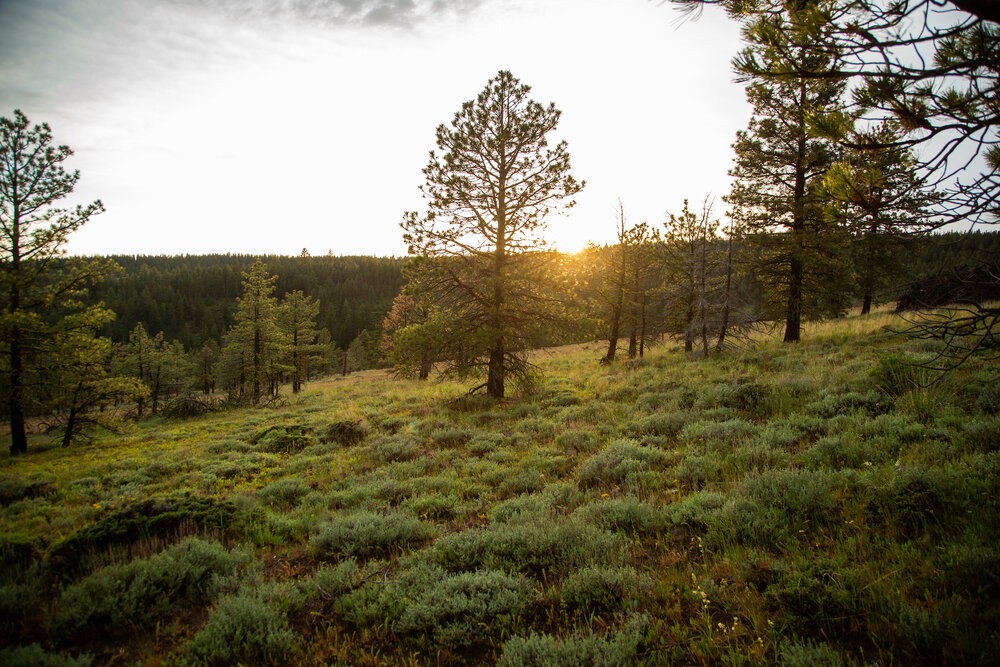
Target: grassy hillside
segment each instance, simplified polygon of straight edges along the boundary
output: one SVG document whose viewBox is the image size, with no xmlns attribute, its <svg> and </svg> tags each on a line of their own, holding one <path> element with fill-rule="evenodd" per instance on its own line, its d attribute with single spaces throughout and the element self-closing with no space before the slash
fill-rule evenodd
<svg viewBox="0 0 1000 667">
<path fill-rule="evenodd" d="M 812 326 L 798 346 L 763 339 L 755 350 L 692 361 L 671 344 L 655 348 L 645 360 L 600 366 L 601 345 L 568 347 L 537 355 L 545 375 L 535 394 L 496 405 L 465 396 L 459 384 L 402 382 L 373 372 L 313 385 L 278 409 L 221 413 L 184 421 L 149 420 L 127 433 L 70 449 L 52 448 L 0 463 L 0 647 L 0 664 L 57 664 L 289 664 L 762 664 L 986 664 L 1000 654 L 1000 367 L 978 360 L 927 388 L 924 374 L 904 362 L 929 356 L 933 347 L 885 334 L 886 314 Z"/>
</svg>

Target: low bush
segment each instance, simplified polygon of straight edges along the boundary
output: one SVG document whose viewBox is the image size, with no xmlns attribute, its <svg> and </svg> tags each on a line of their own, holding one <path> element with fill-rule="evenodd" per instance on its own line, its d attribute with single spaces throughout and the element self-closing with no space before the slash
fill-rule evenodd
<svg viewBox="0 0 1000 667">
<path fill-rule="evenodd" d="M 89 667 L 93 661 L 93 657 L 87 654 L 83 654 L 74 657 L 63 654 L 50 653 L 46 651 L 38 644 L 33 644 L 26 646 L 0 648 L 0 665 L 7 667 Z"/>
<path fill-rule="evenodd" d="M 779 510 L 792 522 L 796 524 L 810 523 L 815 524 L 828 522 L 833 518 L 835 507 L 833 491 L 836 478 L 833 474 L 798 470 L 773 470 L 745 478 L 738 488 L 738 492 L 766 507 L 772 507 Z"/>
<path fill-rule="evenodd" d="M 564 603 L 571 608 L 598 614 L 631 610 L 637 607 L 641 598 L 651 587 L 652 583 L 649 577 L 640 574 L 632 567 L 620 567 L 586 566 L 567 577 L 560 586 L 560 595 Z"/>
<path fill-rule="evenodd" d="M 647 620 L 645 616 L 637 616 L 630 620 L 621 631 L 605 639 L 593 634 L 563 638 L 558 638 L 550 635 L 533 633 L 527 637 L 513 637 L 504 643 L 501 655 L 497 663 L 498 667 L 576 667 L 584 664 L 590 667 L 627 667 L 641 663 L 639 648 Z"/>
<path fill-rule="evenodd" d="M 684 487 L 689 490 L 699 491 L 717 482 L 721 481 L 723 476 L 722 463 L 718 455 L 709 455 L 689 454 L 682 459 L 677 468 L 676 474 L 678 482 Z"/>
<path fill-rule="evenodd" d="M 400 512 L 385 514 L 362 510 L 337 517 L 332 521 L 320 526 L 310 540 L 310 545 L 314 553 L 320 557 L 349 557 L 366 558 L 389 555 L 419 545 L 432 537 L 435 531 L 433 525 L 421 521 L 411 514 Z"/>
<path fill-rule="evenodd" d="M 586 429 L 569 429 L 558 434 L 553 441 L 555 446 L 563 450 L 568 450 L 587 453 L 595 451 L 601 447 L 603 440 L 599 434 L 592 430 Z"/>
<path fill-rule="evenodd" d="M 300 478 L 284 478 L 271 483 L 259 490 L 256 494 L 259 499 L 267 505 L 276 509 L 285 510 L 295 507 L 305 495 L 311 491 L 308 485 Z"/>
<path fill-rule="evenodd" d="M 567 574 L 591 563 L 620 564 L 625 556 L 625 544 L 621 539 L 610 533 L 571 517 L 567 519 L 535 516 L 518 523 L 492 525 L 486 528 L 472 528 L 440 537 L 421 555 L 430 562 L 453 572 L 473 571 L 483 569 L 498 570 L 513 574 L 519 573 L 541 579 L 548 574 Z"/>
<path fill-rule="evenodd" d="M 591 457 L 581 465 L 578 475 L 579 485 L 584 488 L 619 485 L 637 481 L 639 475 L 667 461 L 667 455 L 661 450 L 650 447 L 645 447 L 632 440 L 619 440 L 610 444 L 606 449 Z"/>
<path fill-rule="evenodd" d="M 300 425 L 288 425 L 286 426 L 272 426 L 251 436 L 250 440 L 260 451 L 277 454 L 298 452 L 318 442 L 309 429 Z"/>
<path fill-rule="evenodd" d="M 844 663 L 839 653 L 832 647 L 825 643 L 808 640 L 794 639 L 782 645 L 780 652 L 780 667 L 841 667 Z"/>
<path fill-rule="evenodd" d="M 61 635 L 73 636 L 87 632 L 117 630 L 128 631 L 141 629 L 182 610 L 180 604 L 201 603 L 210 600 L 227 585 L 238 571 L 247 565 L 250 557 L 244 553 L 228 551 L 218 543 L 191 538 L 152 557 L 103 568 L 67 588 L 60 599 L 55 617 L 55 625 Z"/>
<path fill-rule="evenodd" d="M 734 409 L 754 420 L 763 421 L 770 417 L 775 412 L 776 396 L 775 389 L 769 385 L 743 381 L 730 384 L 724 384 L 716 387 L 715 392 L 718 404 Z"/>
<path fill-rule="evenodd" d="M 587 522 L 609 531 L 619 531 L 634 537 L 652 535 L 661 532 L 666 525 L 667 520 L 661 507 L 643 501 L 633 496 L 624 497 L 604 500 L 584 505 L 574 512 L 574 516 L 578 516 Z"/>
<path fill-rule="evenodd" d="M 756 433 L 758 427 L 747 421 L 740 419 L 732 419 L 719 422 L 696 421 L 687 424 L 680 433 L 680 441 L 688 446 L 692 453 L 703 454 L 725 454 L 751 437 Z"/>
<path fill-rule="evenodd" d="M 286 665 L 293 661 L 298 645 L 298 640 L 290 628 L 286 612 L 277 598 L 289 599 L 289 591 L 273 585 L 266 585 L 247 591 L 221 597 L 212 611 L 205 625 L 183 649 L 184 662 L 196 665 L 225 665 L 242 664 L 265 665 Z"/>
<path fill-rule="evenodd" d="M 855 438 L 850 436 L 831 436 L 822 438 L 814 445 L 801 453 L 800 459 L 808 467 L 815 470 L 838 470 L 846 468 L 861 468 L 866 461 L 872 463 L 870 459 L 871 451 Z"/>
<path fill-rule="evenodd" d="M 686 412 L 672 411 L 670 412 L 658 413 L 650 415 L 641 420 L 632 422 L 625 427 L 625 432 L 629 437 L 640 438 L 647 436 L 659 436 L 672 439 L 677 437 L 693 418 Z"/>
<path fill-rule="evenodd" d="M 722 494 L 717 492 L 702 491 L 685 496 L 682 500 L 665 507 L 666 519 L 674 525 L 679 526 L 685 526 L 697 530 L 707 528 L 712 517 L 722 508 L 726 501 L 726 497 Z"/>
<path fill-rule="evenodd" d="M 876 391 L 864 392 L 859 392 L 831 390 L 821 394 L 820 398 L 806 406 L 806 411 L 811 414 L 826 419 L 845 414 L 863 414 L 874 416 L 888 412 L 892 406 L 891 400 L 886 399 Z"/>
<path fill-rule="evenodd" d="M 331 423 L 324 426 L 319 429 L 318 436 L 319 441 L 323 443 L 332 443 L 344 446 L 352 446 L 362 441 L 368 434 L 368 430 L 360 420 L 345 420 Z"/>
<path fill-rule="evenodd" d="M 393 435 L 384 435 L 376 438 L 367 448 L 367 454 L 375 461 L 383 463 L 411 461 L 419 457 L 421 453 L 420 444 L 416 436 L 406 433 L 398 433 Z"/>
<path fill-rule="evenodd" d="M 519 578 L 497 571 L 483 570 L 456 574 L 443 574 L 423 590 L 413 592 L 396 625 L 397 632 L 415 639 L 418 643 L 438 649 L 458 650 L 487 644 L 490 640 L 507 633 L 514 620 L 523 610 L 530 598 L 531 589 Z"/>
</svg>

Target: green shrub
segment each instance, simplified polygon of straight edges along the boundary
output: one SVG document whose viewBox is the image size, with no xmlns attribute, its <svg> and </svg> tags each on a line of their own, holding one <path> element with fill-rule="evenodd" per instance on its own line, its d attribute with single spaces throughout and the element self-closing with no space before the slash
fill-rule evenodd
<svg viewBox="0 0 1000 667">
<path fill-rule="evenodd" d="M 156 555 L 125 564 L 105 567 L 66 589 L 59 601 L 54 623 L 61 633 L 71 635 L 110 628 L 142 629 L 176 612 L 182 603 L 199 603 L 212 599 L 250 559 L 246 554 L 228 551 L 218 543 L 191 538 Z"/>
<path fill-rule="evenodd" d="M 310 429 L 300 425 L 276 425 L 267 428 L 251 436 L 250 443 L 257 446 L 260 451 L 277 454 L 297 452 L 316 443 L 316 439 L 312 435 Z"/>
<path fill-rule="evenodd" d="M 446 428 L 442 429 L 437 429 L 431 432 L 430 437 L 431 441 L 436 445 L 440 447 L 451 448 L 461 447 L 470 441 L 473 435 L 470 431 L 464 429 L 454 428 Z"/>
<path fill-rule="evenodd" d="M 55 494 L 57 487 L 50 481 L 42 481 L 28 482 L 18 479 L 6 478 L 0 480 L 0 506 L 6 506 L 23 499 L 42 498 Z"/>
<path fill-rule="evenodd" d="M 9 583 L 0 585 L 0 630 L 11 630 L 22 625 L 40 609 L 40 598 L 39 591 L 33 586 L 28 583 Z"/>
<path fill-rule="evenodd" d="M 93 661 L 93 657 L 87 654 L 82 654 L 74 658 L 66 655 L 49 653 L 36 643 L 27 646 L 17 647 L 8 647 L 0 648 L 0 665 L 7 667 L 89 667 Z"/>
<path fill-rule="evenodd" d="M 579 609 L 589 613 L 601 613 L 623 611 L 629 611 L 637 606 L 640 598 L 651 588 L 652 582 L 646 575 L 641 575 L 632 567 L 620 567 L 586 566 L 567 577 L 560 587 L 561 598 L 570 608 Z"/>
<path fill-rule="evenodd" d="M 501 447 L 504 443 L 505 437 L 502 433 L 496 432 L 487 432 L 485 433 L 476 433 L 468 441 L 467 446 L 470 452 L 479 455 L 483 455 L 493 451 Z"/>
<path fill-rule="evenodd" d="M 820 399 L 806 406 L 807 412 L 822 418 L 828 419 L 838 415 L 855 414 L 866 414 L 870 416 L 876 416 L 890 410 L 892 406 L 891 401 L 886 400 L 877 392 L 873 391 L 861 393 L 860 392 L 830 390 L 822 393 Z"/>
<path fill-rule="evenodd" d="M 458 512 L 457 507 L 459 503 L 457 493 L 430 492 L 412 496 L 401 503 L 401 507 L 410 511 L 421 518 L 446 519 L 454 518 Z"/>
<path fill-rule="evenodd" d="M 625 427 L 625 434 L 634 438 L 640 438 L 646 436 L 659 436 L 672 439 L 677 437 L 691 420 L 691 415 L 686 412 L 665 412 L 651 415 L 637 422 L 633 422 Z"/>
<path fill-rule="evenodd" d="M 879 480 L 867 508 L 868 513 L 872 518 L 898 527 L 903 537 L 911 537 L 926 529 L 963 518 L 964 494 L 961 483 L 941 469 L 922 466 L 895 467 L 888 481 Z"/>
<path fill-rule="evenodd" d="M 844 664 L 839 653 L 834 648 L 823 642 L 815 643 L 810 640 L 793 639 L 781 646 L 780 657 L 782 667 L 840 667 Z"/>
<path fill-rule="evenodd" d="M 646 616 L 637 616 L 630 620 L 622 630 L 606 639 L 593 635 L 585 635 L 560 639 L 550 635 L 533 633 L 527 637 L 514 637 L 505 642 L 497 667 L 577 667 L 583 665 L 590 667 L 627 667 L 641 663 L 639 647 L 647 621 Z"/>
<path fill-rule="evenodd" d="M 679 482 L 688 489 L 697 491 L 722 480 L 722 463 L 718 455 L 709 455 L 689 454 L 683 458 L 677 468 L 676 476 Z"/>
<path fill-rule="evenodd" d="M 687 496 L 681 500 L 665 507 L 666 519 L 674 525 L 687 527 L 700 530 L 707 527 L 712 517 L 722 508 L 726 501 L 726 497 L 722 494 L 717 492 L 701 491 Z"/>
<path fill-rule="evenodd" d="M 807 466 L 813 469 L 839 470 L 845 468 L 858 468 L 863 466 L 866 461 L 870 462 L 869 457 L 872 452 L 856 439 L 849 436 L 832 436 L 822 438 L 800 455 L 802 462 Z"/>
<path fill-rule="evenodd" d="M 360 420 L 345 420 L 331 423 L 321 428 L 318 435 L 319 441 L 323 443 L 332 443 L 344 446 L 352 446 L 362 441 L 368 435 L 368 430 Z"/>
<path fill-rule="evenodd" d="M 183 649 L 184 656 L 190 663 L 200 665 L 230 665 L 238 663 L 260 665 L 288 665 L 295 655 L 298 642 L 288 623 L 287 614 L 274 599 L 277 593 L 272 585 L 221 597 L 212 611 L 205 625 Z"/>
<path fill-rule="evenodd" d="M 891 353 L 880 356 L 868 372 L 869 377 L 878 391 L 884 395 L 892 397 L 899 396 L 922 385 L 925 379 L 926 371 L 918 366 L 918 362 L 911 357 L 897 353 Z"/>
<path fill-rule="evenodd" d="M 829 561 L 811 561 L 800 569 L 790 569 L 780 573 L 776 581 L 766 588 L 763 598 L 764 606 L 782 631 L 799 636 L 820 636 L 845 640 L 866 635 L 866 620 L 863 606 L 868 598 L 867 590 L 860 586 L 849 571 Z"/>
<path fill-rule="evenodd" d="M 319 557 L 349 557 L 368 558 L 376 556 L 385 556 L 420 544 L 433 537 L 434 527 L 409 514 L 400 512 L 383 514 L 362 510 L 338 517 L 320 527 L 310 541 L 310 546 Z"/>
<path fill-rule="evenodd" d="M 558 434 L 554 440 L 554 445 L 563 450 L 570 450 L 587 453 L 592 452 L 598 449 L 603 441 L 602 437 L 594 431 L 589 429 L 569 429 Z"/>
<path fill-rule="evenodd" d="M 383 463 L 411 461 L 419 457 L 421 453 L 420 444 L 416 436 L 406 433 L 396 433 L 398 434 L 378 436 L 367 448 L 367 455 L 376 461 Z"/>
<path fill-rule="evenodd" d="M 335 564 L 323 564 L 316 570 L 311 583 L 307 583 L 305 587 L 308 592 L 313 587 L 316 593 L 325 598 L 330 599 L 335 598 L 353 589 L 358 584 L 359 567 L 353 557 Z"/>
<path fill-rule="evenodd" d="M 779 508 L 766 506 L 753 499 L 737 497 L 729 499 L 721 508 L 704 517 L 707 524 L 704 541 L 706 545 L 714 549 L 720 549 L 735 544 L 773 549 L 787 548 L 791 539 L 788 520 Z"/>
<path fill-rule="evenodd" d="M 573 518 L 552 518 L 541 516 L 533 516 L 518 523 L 492 525 L 486 528 L 473 528 L 441 537 L 423 554 L 426 559 L 452 572 L 471 571 L 485 569 L 524 574 L 540 579 L 549 574 L 565 574 L 591 563 L 620 564 L 625 555 L 625 544 L 613 534 Z"/>
<path fill-rule="evenodd" d="M 633 495 L 586 504 L 573 513 L 587 522 L 606 530 L 623 532 L 631 536 L 642 536 L 656 534 L 662 531 L 665 526 L 666 519 L 662 510 L 658 507 L 640 500 Z"/>
<path fill-rule="evenodd" d="M 450 650 L 463 649 L 485 644 L 498 635 L 502 636 L 525 607 L 530 590 L 520 579 L 497 571 L 477 571 L 457 574 L 444 574 L 429 586 L 415 593 L 404 609 L 396 625 L 397 632 L 417 639 L 419 643 Z"/>
<path fill-rule="evenodd" d="M 742 381 L 732 384 L 727 384 L 716 387 L 716 399 L 720 405 L 734 409 L 754 420 L 765 420 L 773 414 L 776 401 L 776 393 L 773 387 L 753 382 Z"/>
<path fill-rule="evenodd" d="M 680 441 L 689 446 L 694 454 L 725 454 L 755 434 L 758 426 L 741 419 L 731 419 L 720 422 L 713 422 L 699 421 L 688 423 L 680 433 Z"/>
<path fill-rule="evenodd" d="M 792 458 L 787 451 L 772 446 L 765 442 L 757 441 L 738 446 L 727 458 L 727 464 L 739 475 L 752 472 L 762 472 L 767 470 L 786 467 Z"/>
<path fill-rule="evenodd" d="M 797 523 L 810 522 L 814 524 L 830 521 L 835 509 L 833 490 L 835 476 L 826 473 L 796 470 L 773 470 L 745 478 L 739 487 L 739 492 L 765 506 L 778 509 L 792 521 Z"/>
<path fill-rule="evenodd" d="M 649 447 L 645 447 L 632 440 L 619 440 L 610 444 L 606 449 L 591 457 L 579 468 L 578 479 L 581 487 L 588 488 L 603 486 L 622 485 L 628 482 L 634 482 L 639 475 L 666 461 L 666 455 L 663 451 Z"/>
<path fill-rule="evenodd" d="M 1000 451 L 1000 417 L 993 416 L 987 418 L 969 419 L 962 424 L 962 443 L 966 450 L 970 451 L 987 453 Z"/>
<path fill-rule="evenodd" d="M 295 507 L 310 490 L 309 486 L 301 478 L 283 478 L 269 484 L 258 491 L 256 495 L 268 506 L 278 509 L 289 509 Z"/>
</svg>

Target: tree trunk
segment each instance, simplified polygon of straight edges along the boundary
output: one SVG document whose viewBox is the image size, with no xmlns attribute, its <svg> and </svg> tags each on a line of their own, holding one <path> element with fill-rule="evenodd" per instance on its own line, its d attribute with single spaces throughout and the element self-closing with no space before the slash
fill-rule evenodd
<svg viewBox="0 0 1000 667">
<path fill-rule="evenodd" d="M 732 269 L 733 243 L 733 229 L 731 220 L 729 236 L 727 243 L 726 279 L 725 286 L 724 297 L 719 336 L 716 345 L 716 349 L 719 353 L 724 350 L 726 336 L 729 323 Z"/>
<path fill-rule="evenodd" d="M 23 384 L 23 373 L 19 326 L 14 325 L 10 345 L 11 383 L 9 402 L 11 437 L 10 452 L 12 456 L 27 453 L 27 442 L 24 409 Z"/>
<path fill-rule="evenodd" d="M 615 359 L 618 341 L 620 334 L 621 304 L 620 299 L 618 305 L 612 309 L 612 316 L 611 327 L 608 340 L 608 350 L 603 360 L 604 363 L 612 363 Z"/>
<path fill-rule="evenodd" d="M 421 355 L 418 377 L 419 380 L 426 380 L 429 378 L 429 374 L 432 368 L 432 359 L 430 354 L 425 351 Z"/>
<path fill-rule="evenodd" d="M 796 342 L 800 340 L 801 328 L 802 292 L 803 270 L 801 261 L 797 256 L 793 256 L 790 261 L 789 282 L 789 289 L 786 316 L 786 326 L 783 342 Z"/>
<path fill-rule="evenodd" d="M 488 368 L 487 385 L 487 395 L 495 399 L 503 399 L 505 394 L 504 379 L 504 349 L 502 340 L 498 340 L 490 353 Z"/>
</svg>

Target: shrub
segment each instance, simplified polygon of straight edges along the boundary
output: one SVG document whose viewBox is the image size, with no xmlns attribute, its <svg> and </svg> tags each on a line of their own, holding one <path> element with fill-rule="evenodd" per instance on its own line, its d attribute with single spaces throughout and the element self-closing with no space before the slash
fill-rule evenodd
<svg viewBox="0 0 1000 667">
<path fill-rule="evenodd" d="M 421 454 L 418 439 L 413 435 L 405 433 L 396 433 L 398 434 L 380 436 L 368 446 L 367 453 L 373 460 L 384 463 L 409 461 L 418 458 Z"/>
<path fill-rule="evenodd" d="M 816 643 L 810 640 L 803 640 L 793 639 L 782 646 L 780 652 L 781 667 L 840 667 L 844 664 L 838 652 L 827 644 L 822 642 Z"/>
<path fill-rule="evenodd" d="M 867 597 L 866 589 L 858 585 L 848 570 L 841 569 L 836 563 L 821 560 L 808 563 L 801 569 L 790 569 L 780 574 L 777 580 L 766 589 L 763 596 L 764 608 L 776 618 L 776 622 L 784 630 L 800 636 L 821 636 L 846 640 L 866 633 L 865 618 L 862 607 Z"/>
<path fill-rule="evenodd" d="M 759 420 L 765 420 L 773 414 L 776 401 L 774 387 L 746 381 L 733 384 L 720 385 L 716 389 L 716 395 L 718 403 L 723 406 L 735 409 L 752 419 Z"/>
<path fill-rule="evenodd" d="M 109 628 L 138 629 L 148 626 L 176 611 L 181 603 L 196 603 L 212 599 L 236 572 L 247 564 L 249 557 L 241 553 L 228 551 L 218 543 L 191 538 L 152 557 L 100 569 L 79 582 L 67 588 L 60 599 L 54 625 L 63 633 L 74 635 L 88 629 L 105 631 Z"/>
<path fill-rule="evenodd" d="M 629 621 L 621 631 L 606 639 L 593 635 L 586 635 L 561 639 L 549 635 L 532 633 L 529 637 L 514 637 L 505 642 L 497 666 L 502 667 L 576 667 L 580 665 L 591 667 L 626 667 L 640 663 L 639 646 L 647 620 L 645 616 L 637 616 Z"/>
<path fill-rule="evenodd" d="M 47 481 L 26 482 L 19 479 L 0 479 L 0 506 L 6 506 L 23 499 L 42 498 L 53 494 L 57 491 L 54 483 Z"/>
<path fill-rule="evenodd" d="M 620 531 L 632 536 L 639 536 L 655 534 L 661 532 L 665 525 L 665 518 L 660 508 L 640 500 L 633 495 L 620 498 L 609 499 L 584 505 L 575 512 L 573 516 L 579 516 L 585 521 L 606 530 Z"/>
<path fill-rule="evenodd" d="M 535 516 L 518 523 L 492 525 L 486 528 L 473 528 L 439 538 L 424 554 L 429 561 L 453 572 L 487 569 L 524 574 L 541 579 L 547 574 L 566 574 L 591 563 L 599 562 L 611 565 L 620 563 L 625 555 L 625 544 L 612 534 L 573 518 L 563 519 Z"/>
<path fill-rule="evenodd" d="M 570 607 L 583 610 L 589 613 L 597 613 L 627 611 L 637 606 L 639 598 L 653 585 L 648 576 L 638 574 L 633 567 L 617 567 L 587 566 L 575 572 L 565 579 L 560 588 L 561 599 Z"/>
<path fill-rule="evenodd" d="M 722 466 L 719 457 L 715 455 L 706 455 L 690 454 L 682 459 L 677 468 L 677 480 L 689 489 L 699 490 L 722 479 Z"/>
<path fill-rule="evenodd" d="M 309 429 L 300 425 L 290 425 L 286 426 L 272 426 L 250 437 L 250 443 L 256 445 L 260 451 L 277 454 L 282 453 L 294 453 L 316 443 L 316 439 L 311 434 Z"/>
<path fill-rule="evenodd" d="M 87 654 L 82 654 L 74 658 L 66 655 L 49 653 L 36 643 L 21 647 L 10 647 L 0 648 L 0 663 L 6 667 L 89 667 L 92 663 L 93 657 Z"/>
<path fill-rule="evenodd" d="M 648 471 L 651 467 L 663 463 L 666 459 L 665 453 L 657 449 L 641 446 L 633 440 L 617 440 L 601 452 L 591 457 L 581 466 L 578 476 L 579 484 L 585 488 L 626 484 L 627 481 L 634 481 L 639 474 Z"/>
<path fill-rule="evenodd" d="M 344 446 L 352 446 L 362 441 L 367 436 L 368 431 L 361 421 L 357 420 L 345 420 L 331 423 L 320 429 L 318 437 L 320 442 L 325 443 L 333 443 Z"/>
<path fill-rule="evenodd" d="M 199 665 L 231 665 L 236 663 L 262 665 L 288 665 L 297 650 L 297 640 L 290 628 L 286 614 L 273 599 L 279 591 L 270 590 L 274 586 L 266 586 L 262 589 L 257 589 L 221 597 L 204 626 L 185 647 L 183 653 L 191 663 Z"/>
<path fill-rule="evenodd" d="M 727 461 L 737 473 L 762 472 L 767 470 L 786 467 L 789 463 L 791 458 L 787 451 L 773 447 L 765 442 L 758 441 L 739 446 L 727 457 Z"/>
<path fill-rule="evenodd" d="M 599 434 L 590 429 L 571 429 L 561 432 L 554 440 L 554 445 L 563 450 L 573 450 L 579 452 L 592 452 L 598 449 L 603 441 Z"/>
<path fill-rule="evenodd" d="M 810 413 L 822 418 L 828 419 L 843 414 L 866 414 L 870 416 L 876 416 L 884 413 L 891 409 L 891 402 L 884 400 L 878 392 L 856 392 L 831 390 L 822 394 L 820 399 L 809 404 L 805 409 Z"/>
<path fill-rule="evenodd" d="M 435 647 L 453 650 L 462 649 L 484 644 L 497 635 L 502 635 L 525 606 L 530 589 L 518 578 L 496 571 L 477 571 L 450 575 L 444 574 L 431 585 L 415 593 L 399 618 L 396 629 L 399 633 L 414 637 Z"/>
<path fill-rule="evenodd" d="M 488 432 L 484 433 L 477 433 L 470 438 L 467 444 L 469 451 L 478 455 L 484 455 L 497 449 L 503 445 L 505 439 L 503 434 L 498 432 Z"/>
<path fill-rule="evenodd" d="M 774 549 L 787 547 L 791 537 L 787 518 L 778 508 L 765 506 L 755 500 L 737 497 L 730 499 L 718 510 L 706 516 L 707 528 L 704 540 L 707 546 L 717 549 L 736 544 Z"/>
<path fill-rule="evenodd" d="M 675 525 L 682 525 L 697 529 L 702 529 L 707 527 L 712 516 L 722 508 L 726 500 L 723 494 L 716 492 L 701 491 L 687 496 L 681 500 L 670 505 L 665 508 L 667 519 Z"/>
<path fill-rule="evenodd" d="M 679 434 L 681 442 L 688 445 L 693 452 L 700 454 L 712 454 L 725 453 L 734 448 L 753 435 L 757 428 L 754 424 L 741 419 L 732 419 L 720 422 L 709 422 L 699 421 L 688 423 Z"/>
<path fill-rule="evenodd" d="M 879 483 L 866 509 L 872 518 L 897 526 L 904 537 L 911 537 L 923 530 L 962 516 L 963 512 L 957 512 L 963 505 L 963 490 L 957 480 L 940 469 L 921 466 L 907 466 L 894 469 L 888 483 Z"/>
<path fill-rule="evenodd" d="M 692 418 L 687 412 L 666 412 L 651 415 L 637 422 L 633 422 L 626 427 L 625 431 L 628 436 L 638 438 L 645 436 L 660 436 L 670 438 L 676 438 Z"/>
<path fill-rule="evenodd" d="M 333 521 L 321 526 L 309 542 L 313 550 L 319 557 L 352 557 L 365 558 L 388 555 L 394 552 L 420 544 L 434 535 L 434 527 L 409 514 L 399 512 L 387 515 L 368 511 L 358 511 L 337 518 Z"/>
<path fill-rule="evenodd" d="M 440 447 L 451 448 L 461 447 L 471 440 L 473 434 L 466 430 L 455 428 L 436 429 L 430 434 L 430 438 L 434 443 Z"/>
<path fill-rule="evenodd" d="M 858 468 L 862 466 L 872 453 L 855 438 L 834 436 L 822 438 L 814 445 L 800 454 L 802 462 L 812 469 L 821 469 L 836 470 L 844 468 Z"/>
<path fill-rule="evenodd" d="M 897 353 L 891 353 L 880 356 L 868 372 L 869 377 L 878 391 L 887 396 L 893 397 L 902 395 L 908 391 L 920 387 L 923 382 L 926 371 L 918 366 L 916 360 L 908 356 Z"/>
<path fill-rule="evenodd" d="M 40 597 L 37 589 L 26 583 L 9 583 L 0 585 L 0 630 L 10 630 L 20 626 L 40 608 Z"/>
<path fill-rule="evenodd" d="M 278 509 L 289 509 L 295 507 L 310 490 L 307 484 L 300 478 L 283 478 L 269 484 L 258 491 L 256 495 L 268 506 Z"/>
<path fill-rule="evenodd" d="M 819 523 L 830 519 L 835 508 L 833 496 L 834 476 L 825 473 L 795 470 L 775 470 L 748 477 L 739 485 L 739 491 L 764 506 L 778 509 L 792 521 Z"/>
</svg>

